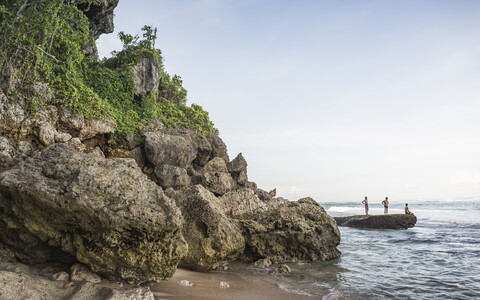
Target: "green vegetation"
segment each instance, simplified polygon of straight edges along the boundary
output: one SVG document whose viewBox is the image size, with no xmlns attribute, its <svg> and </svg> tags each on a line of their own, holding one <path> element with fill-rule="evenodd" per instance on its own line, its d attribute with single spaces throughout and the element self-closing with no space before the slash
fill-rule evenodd
<svg viewBox="0 0 480 300">
<path fill-rule="evenodd" d="M 112 119 L 115 123 L 117 137 L 129 133 L 136 133 L 153 119 L 161 120 L 168 127 L 192 128 L 204 134 L 217 133 L 206 111 L 196 104 L 187 107 L 187 91 L 183 88 L 181 79 L 178 75 L 170 76 L 164 69 L 161 50 L 154 48 L 158 30 L 149 26 L 142 27 L 142 37 L 120 32 L 119 37 L 123 44 L 123 50 L 112 53 L 112 57 L 99 61 L 86 55 L 85 50 L 88 44 L 94 42 L 89 30 L 89 21 L 79 7 L 87 7 L 83 10 L 89 10 L 94 3 L 88 0 L 75 1 L 75 5 L 66 4 L 64 0 L 27 0 L 23 1 L 5 0 L 0 5 L 0 34 L 2 41 L 0 45 L 0 88 L 13 101 L 18 95 L 28 100 L 31 113 L 35 114 L 39 106 L 45 105 L 27 89 L 33 82 L 41 82 L 50 86 L 54 94 L 55 105 L 68 107 L 82 113 L 88 118 Z M 161 80 L 158 90 L 147 95 L 134 97 L 135 88 L 131 68 L 141 57 L 152 56 L 157 59 Z M 15 82 L 15 88 L 8 88 L 9 82 Z"/>
</svg>

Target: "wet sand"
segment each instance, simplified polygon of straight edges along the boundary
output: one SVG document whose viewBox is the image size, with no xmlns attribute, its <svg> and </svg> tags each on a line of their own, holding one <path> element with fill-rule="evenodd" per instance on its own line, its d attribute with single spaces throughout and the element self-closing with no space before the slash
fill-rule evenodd
<svg viewBox="0 0 480 300">
<path fill-rule="evenodd" d="M 267 299 L 284 300 L 289 300 L 316 299 L 313 297 L 287 292 L 278 287 L 269 277 L 274 275 L 247 270 L 248 265 L 240 263 L 229 264 L 229 270 L 225 271 L 196 272 L 183 269 L 178 269 L 174 276 L 167 281 L 163 281 L 151 285 L 150 288 L 157 300 L 175 299 L 176 300 L 188 300 L 192 299 L 199 300 L 219 299 L 232 300 L 263 300 Z M 187 280 L 193 284 L 193 286 L 182 286 L 178 282 L 182 280 Z M 220 287 L 220 282 L 224 282 L 228 283 L 230 287 Z"/>
</svg>

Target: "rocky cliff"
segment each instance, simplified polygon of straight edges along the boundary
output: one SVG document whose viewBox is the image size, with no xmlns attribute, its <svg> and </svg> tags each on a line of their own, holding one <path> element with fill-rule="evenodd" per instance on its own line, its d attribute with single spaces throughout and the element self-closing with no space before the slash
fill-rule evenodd
<svg viewBox="0 0 480 300">
<path fill-rule="evenodd" d="M 27 99 L 17 95 L 13 102 L 0 90 L 0 238 L 13 262 L 40 263 L 55 261 L 69 264 L 82 263 L 105 278 L 135 283 L 147 282 L 171 277 L 178 266 L 199 270 L 215 269 L 237 259 L 248 261 L 268 258 L 275 262 L 303 260 L 325 260 L 338 257 L 339 231 L 336 223 L 317 202 L 309 197 L 293 202 L 275 196 L 275 190 L 267 192 L 248 180 L 247 163 L 241 154 L 230 160 L 226 146 L 217 134 L 204 135 L 193 129 L 173 129 L 156 120 L 147 125 L 138 136 L 124 135 L 114 143 L 109 142 L 116 129 L 108 119 L 89 119 L 80 113 L 57 104 L 52 98 L 55 94 L 48 85 L 36 81 L 27 87 L 43 103 L 34 114 L 30 113 Z M 92 35 L 96 37 L 112 30 L 111 15 L 118 0 L 95 1 L 88 13 Z M 135 82 L 158 89 L 158 78 L 151 78 L 151 64 L 143 63 L 132 71 Z M 152 89 L 137 87 L 138 94 L 150 93 Z M 0 278 L 6 278 L 6 272 L 12 271 L 0 271 Z M 26 274 L 12 276 L 14 281 Z"/>
</svg>

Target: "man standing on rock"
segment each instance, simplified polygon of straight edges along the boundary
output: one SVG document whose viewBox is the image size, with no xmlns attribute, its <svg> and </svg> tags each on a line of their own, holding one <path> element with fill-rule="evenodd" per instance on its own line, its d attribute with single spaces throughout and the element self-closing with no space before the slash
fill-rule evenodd
<svg viewBox="0 0 480 300">
<path fill-rule="evenodd" d="M 382 203 L 384 206 L 384 214 L 388 214 L 388 203 L 389 205 L 388 197 L 386 197 L 385 200 L 382 201 Z"/>
<path fill-rule="evenodd" d="M 366 196 L 365 198 L 362 202 L 365 206 L 365 214 L 368 215 L 368 209 L 369 211 L 368 206 L 368 200 Z"/>
</svg>

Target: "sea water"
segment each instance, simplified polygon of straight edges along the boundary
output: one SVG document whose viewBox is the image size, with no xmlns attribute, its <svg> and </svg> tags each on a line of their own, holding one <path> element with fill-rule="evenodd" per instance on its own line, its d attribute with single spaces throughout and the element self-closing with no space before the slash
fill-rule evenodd
<svg viewBox="0 0 480 300">
<path fill-rule="evenodd" d="M 340 227 L 341 242 L 338 248 L 342 253 L 341 258 L 325 262 L 302 262 L 289 264 L 292 270 L 290 274 L 272 278 L 281 288 L 295 294 L 309 295 L 316 298 L 327 299 L 480 299 L 480 199 L 464 201 L 409 201 L 409 208 L 418 217 L 416 226 L 407 230 L 380 230 Z M 359 201 L 354 203 L 320 203 L 331 216 L 343 216 L 364 214 L 364 206 Z M 396 203 L 391 201 L 388 213 L 403 213 L 405 202 Z M 370 204 L 369 214 L 383 214 L 383 206 L 379 204 Z"/>
</svg>

